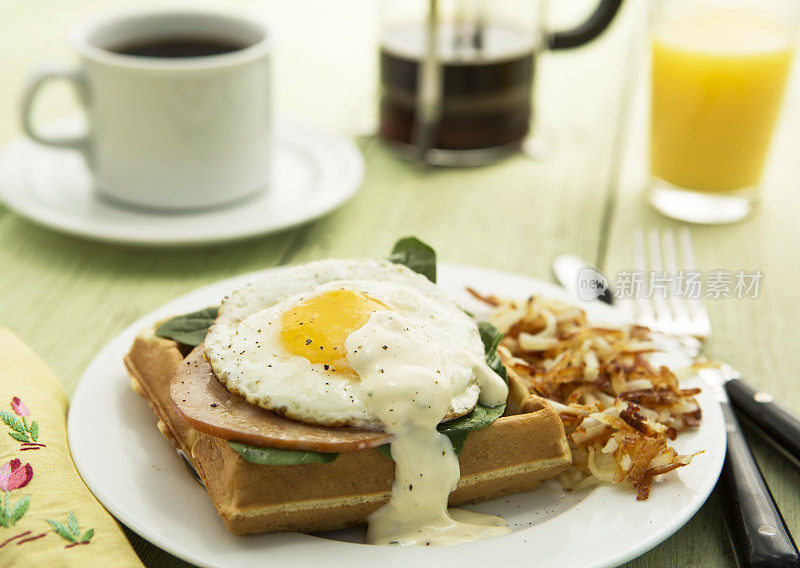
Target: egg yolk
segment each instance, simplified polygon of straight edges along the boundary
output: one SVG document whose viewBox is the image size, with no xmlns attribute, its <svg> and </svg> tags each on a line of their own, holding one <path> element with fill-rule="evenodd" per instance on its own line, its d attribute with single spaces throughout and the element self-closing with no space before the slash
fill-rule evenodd
<svg viewBox="0 0 800 568">
<path fill-rule="evenodd" d="M 360 292 L 349 290 L 332 290 L 309 298 L 286 310 L 281 316 L 281 339 L 284 346 L 290 353 L 307 359 L 310 363 L 327 365 L 326 369 L 357 377 L 346 359 L 345 340 L 351 333 L 365 325 L 372 313 L 392 309 L 384 304 Z"/>
</svg>

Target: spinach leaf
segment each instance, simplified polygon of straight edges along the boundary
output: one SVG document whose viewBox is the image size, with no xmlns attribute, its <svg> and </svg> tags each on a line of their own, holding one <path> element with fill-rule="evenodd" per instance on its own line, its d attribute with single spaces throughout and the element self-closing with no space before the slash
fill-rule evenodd
<svg viewBox="0 0 800 568">
<path fill-rule="evenodd" d="M 457 457 L 461 454 L 465 442 L 468 435 L 471 431 L 482 429 L 497 420 L 503 413 L 505 409 L 505 405 L 501 405 L 494 407 L 488 407 L 478 404 L 473 411 L 469 414 L 445 423 L 439 425 L 438 430 L 449 438 Z M 386 444 L 377 448 L 383 455 L 389 459 L 393 459 L 391 454 L 390 445 Z"/>
<path fill-rule="evenodd" d="M 390 446 L 390 444 L 385 444 L 378 447 L 377 450 L 388 459 L 393 460 L 391 453 Z"/>
<path fill-rule="evenodd" d="M 499 356 L 495 351 L 491 356 L 487 357 L 487 363 L 490 368 L 494 371 L 508 384 L 507 372 L 505 367 L 502 364 Z"/>
<path fill-rule="evenodd" d="M 507 372 L 505 368 L 502 364 L 499 356 L 497 352 L 497 348 L 504 335 L 499 332 L 495 326 L 488 322 L 483 321 L 478 323 L 479 332 L 485 349 L 486 361 L 489 367 L 499 375 L 507 384 Z"/>
<path fill-rule="evenodd" d="M 479 333 L 485 349 L 485 353 L 487 360 L 490 356 L 495 354 L 498 346 L 503 336 L 492 323 L 484 321 L 478 322 Z"/>
<path fill-rule="evenodd" d="M 469 432 L 455 429 L 455 430 L 442 432 L 447 435 L 457 456 L 460 456 L 466 439 Z M 385 444 L 378 447 L 377 450 L 388 459 L 393 460 L 390 447 L 390 444 Z M 438 430 L 442 431 L 441 426 Z"/>
<path fill-rule="evenodd" d="M 206 309 L 174 317 L 158 327 L 155 333 L 160 337 L 173 340 L 188 346 L 195 347 L 201 344 L 204 340 L 208 329 L 213 323 L 217 316 L 219 307 L 208 307 Z"/>
<path fill-rule="evenodd" d="M 233 441 L 228 441 L 229 446 L 236 451 L 248 462 L 260 465 L 297 465 L 313 463 L 329 463 L 334 461 L 338 457 L 339 453 L 325 453 L 312 451 L 292 450 L 283 450 L 279 449 L 253 446 Z"/>
<path fill-rule="evenodd" d="M 389 259 L 392 263 L 403 264 L 412 270 L 425 276 L 432 282 L 436 283 L 436 253 L 432 247 L 414 237 L 406 237 L 399 240 L 395 245 Z"/>
<path fill-rule="evenodd" d="M 464 444 L 469 433 L 468 431 L 453 431 L 449 432 L 445 432 L 451 442 L 453 449 L 457 456 L 461 456 L 460 455 L 463 449 Z"/>
<path fill-rule="evenodd" d="M 478 404 L 470 414 L 439 425 L 438 430 L 449 436 L 457 454 L 460 455 L 465 440 L 469 432 L 481 429 L 491 424 L 499 418 L 505 412 L 505 404 L 494 407 L 489 407 Z M 479 322 L 478 326 L 481 339 L 484 345 L 486 361 L 491 368 L 507 382 L 507 375 L 505 367 L 503 366 L 497 353 L 497 347 L 503 336 L 490 322 Z"/>
<path fill-rule="evenodd" d="M 440 424 L 438 428 L 439 431 L 448 435 L 461 433 L 465 434 L 471 431 L 481 429 L 489 425 L 498 419 L 503 413 L 505 409 L 504 404 L 493 407 L 489 407 L 478 404 L 470 414 L 455 419 L 451 421 Z"/>
</svg>

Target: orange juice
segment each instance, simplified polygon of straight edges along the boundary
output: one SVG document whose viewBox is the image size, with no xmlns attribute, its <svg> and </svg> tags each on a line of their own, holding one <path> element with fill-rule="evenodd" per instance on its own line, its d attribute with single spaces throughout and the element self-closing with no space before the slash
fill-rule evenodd
<svg viewBox="0 0 800 568">
<path fill-rule="evenodd" d="M 728 192 L 758 185 L 777 118 L 793 54 L 793 45 L 768 22 L 718 18 L 671 23 L 655 31 L 652 40 L 651 114 L 651 171 L 654 176 L 682 188 L 711 192 Z"/>
</svg>

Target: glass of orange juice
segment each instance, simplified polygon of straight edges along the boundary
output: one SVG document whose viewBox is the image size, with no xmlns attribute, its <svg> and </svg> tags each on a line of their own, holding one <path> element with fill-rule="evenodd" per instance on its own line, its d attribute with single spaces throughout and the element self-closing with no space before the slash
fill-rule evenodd
<svg viewBox="0 0 800 568">
<path fill-rule="evenodd" d="M 653 6 L 650 40 L 651 54 L 650 165 L 652 180 L 648 196 L 651 204 L 665 215 L 685 221 L 701 223 L 730 223 L 746 218 L 753 209 L 795 50 L 800 4 L 799 0 L 656 0 Z"/>
</svg>

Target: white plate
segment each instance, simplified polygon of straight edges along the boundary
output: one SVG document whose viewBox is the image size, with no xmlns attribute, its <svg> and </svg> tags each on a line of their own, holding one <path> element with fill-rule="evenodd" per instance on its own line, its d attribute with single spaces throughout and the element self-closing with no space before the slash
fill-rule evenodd
<svg viewBox="0 0 800 568">
<path fill-rule="evenodd" d="M 24 137 L 16 138 L 0 152 L 0 196 L 10 208 L 23 217 L 50 228 L 72 234 L 106 241 L 153 245 L 185 245 L 229 241 L 283 230 L 317 218 L 339 207 L 353 195 L 361 184 L 364 173 L 363 157 L 357 147 L 347 138 L 310 127 L 278 120 L 275 130 L 274 166 L 269 187 L 266 191 L 246 200 L 225 207 L 187 212 L 167 213 L 126 207 L 98 197 L 94 192 L 91 177 L 81 156 L 75 151 L 49 148 L 35 143 Z M 56 123 L 51 129 L 55 134 L 75 129 L 75 118 Z"/>
<path fill-rule="evenodd" d="M 197 290 L 166 304 L 136 322 L 109 343 L 89 365 L 72 400 L 68 422 L 68 433 L 73 459 L 86 484 L 111 513 L 144 538 L 174 555 L 201 566 L 225 568 L 263 568 L 266 564 L 288 568 L 346 564 L 351 567 L 484 566 L 499 562 L 522 566 L 535 562 L 537 568 L 595 568 L 616 566 L 656 546 L 685 524 L 706 501 L 719 476 L 725 453 L 725 429 L 719 405 L 707 389 L 698 398 L 705 416 L 698 431 L 681 434 L 674 446 L 683 453 L 705 450 L 690 465 L 665 476 L 663 481 L 654 485 L 649 501 L 636 502 L 634 488 L 602 486 L 581 493 L 565 493 L 552 480 L 537 490 L 479 504 L 473 509 L 503 516 L 515 531 L 509 535 L 453 547 L 407 547 L 370 546 L 355 543 L 364 536 L 358 531 L 339 531 L 326 537 L 289 533 L 241 537 L 228 534 L 204 490 L 166 439 L 159 433 L 148 405 L 130 389 L 122 360 L 138 331 L 162 318 L 214 304 L 231 291 L 269 272 L 265 271 L 238 276 Z M 463 290 L 466 285 L 497 295 L 523 298 L 533 293 L 562 297 L 566 294 L 554 285 L 513 274 L 457 265 L 439 265 L 439 284 L 468 309 L 478 311 L 482 308 Z M 608 322 L 615 314 L 601 305 L 586 305 L 592 316 Z M 699 379 L 686 381 L 698 385 Z"/>
</svg>

